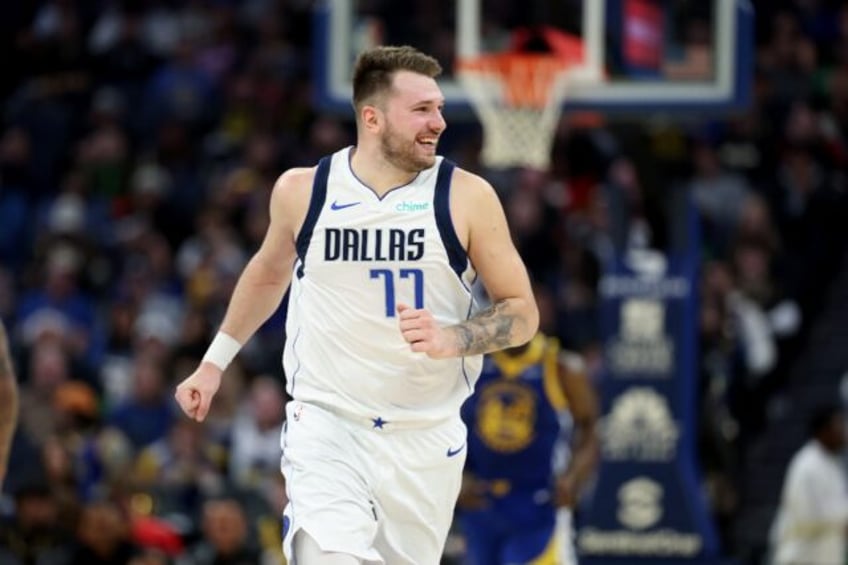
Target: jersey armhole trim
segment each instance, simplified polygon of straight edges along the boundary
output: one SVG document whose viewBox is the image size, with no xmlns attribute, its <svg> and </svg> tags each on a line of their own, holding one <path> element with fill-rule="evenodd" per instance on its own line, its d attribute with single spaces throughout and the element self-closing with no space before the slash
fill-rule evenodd
<svg viewBox="0 0 848 565">
<path fill-rule="evenodd" d="M 456 233 L 450 212 L 450 196 L 452 175 L 455 167 L 454 163 L 444 158 L 439 167 L 434 194 L 434 207 L 435 219 L 439 233 L 448 256 L 450 265 L 460 278 L 467 267 L 468 260 L 466 251 L 463 247 Z"/>
<path fill-rule="evenodd" d="M 327 156 L 322 158 L 319 162 L 313 183 L 309 206 L 306 217 L 296 240 L 296 246 L 297 254 L 300 259 L 300 264 L 297 270 L 298 279 L 302 277 L 304 273 L 305 256 L 309 246 L 314 228 L 317 223 L 322 208 L 326 200 L 327 188 L 327 184 L 332 160 L 332 156 Z"/>
</svg>

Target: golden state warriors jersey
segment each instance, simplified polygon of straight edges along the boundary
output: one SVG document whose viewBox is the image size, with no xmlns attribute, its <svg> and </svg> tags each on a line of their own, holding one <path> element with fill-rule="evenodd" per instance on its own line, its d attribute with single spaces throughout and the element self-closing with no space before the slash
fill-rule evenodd
<svg viewBox="0 0 848 565">
<path fill-rule="evenodd" d="M 396 309 L 398 303 L 429 310 L 440 325 L 447 326 L 466 320 L 474 309 L 471 287 L 475 274 L 454 229 L 449 207 L 453 163 L 438 157 L 435 166 L 420 172 L 410 183 L 392 189 L 381 197 L 356 177 L 350 165 L 351 147 L 319 161 L 307 215 L 296 240 L 297 254 L 290 291 L 284 357 L 288 393 L 295 399 L 320 404 L 336 411 L 381 422 L 434 422 L 454 416 L 473 388 L 482 364 L 482 356 L 436 360 L 412 351 L 399 330 Z"/>
<path fill-rule="evenodd" d="M 549 486 L 555 450 L 561 432 L 560 413 L 567 408 L 567 401 L 558 378 L 558 358 L 560 351 L 558 340 L 539 333 L 529 343 L 525 350 L 518 354 L 500 351 L 487 356 L 475 393 L 462 408 L 462 416 L 469 430 L 467 467 L 479 478 L 492 481 L 495 489 L 499 483 L 504 486 L 504 492 L 494 495 L 506 495 L 509 489 L 544 489 Z"/>
</svg>

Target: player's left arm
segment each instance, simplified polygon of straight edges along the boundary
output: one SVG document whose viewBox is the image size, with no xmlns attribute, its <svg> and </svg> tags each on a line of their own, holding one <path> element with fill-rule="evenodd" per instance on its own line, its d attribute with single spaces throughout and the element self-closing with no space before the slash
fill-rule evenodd
<svg viewBox="0 0 848 565">
<path fill-rule="evenodd" d="M 463 210 L 467 219 L 468 239 L 467 254 L 482 281 L 492 305 L 468 320 L 447 328 L 454 336 L 458 355 L 475 355 L 524 344 L 532 338 L 538 330 L 539 316 L 527 270 L 512 240 L 503 208 L 497 195 L 489 183 L 477 176 L 457 170 L 464 180 L 458 187 L 467 196 Z"/>
<path fill-rule="evenodd" d="M 456 168 L 453 178 L 451 204 L 451 214 L 460 239 L 465 244 L 468 257 L 481 278 L 492 305 L 465 321 L 442 328 L 438 326 L 430 313 L 424 309 L 413 309 L 403 304 L 398 305 L 399 321 L 401 332 L 413 351 L 426 353 L 434 359 L 482 354 L 523 344 L 534 336 L 538 328 L 539 315 L 526 268 L 512 241 L 504 211 L 492 186 L 480 177 Z"/>
<path fill-rule="evenodd" d="M 597 395 L 588 377 L 583 359 L 574 353 L 561 352 L 558 367 L 559 382 L 568 400 L 568 405 L 574 424 L 574 432 L 572 442 L 572 455 L 567 470 L 556 479 L 556 501 L 558 506 L 573 507 L 586 483 L 594 473 L 598 463 L 599 443 L 597 428 L 599 409 Z"/>
</svg>

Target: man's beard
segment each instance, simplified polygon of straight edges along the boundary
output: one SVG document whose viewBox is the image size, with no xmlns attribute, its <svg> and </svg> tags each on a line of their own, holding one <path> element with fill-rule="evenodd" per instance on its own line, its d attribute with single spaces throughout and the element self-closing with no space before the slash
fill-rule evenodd
<svg viewBox="0 0 848 565">
<path fill-rule="evenodd" d="M 435 155 L 416 155 L 416 144 L 414 140 L 410 142 L 405 140 L 395 131 L 391 127 L 387 127 L 385 132 L 381 138 L 381 149 L 386 158 L 391 164 L 399 169 L 413 173 L 419 172 L 432 166 L 435 162 Z"/>
</svg>

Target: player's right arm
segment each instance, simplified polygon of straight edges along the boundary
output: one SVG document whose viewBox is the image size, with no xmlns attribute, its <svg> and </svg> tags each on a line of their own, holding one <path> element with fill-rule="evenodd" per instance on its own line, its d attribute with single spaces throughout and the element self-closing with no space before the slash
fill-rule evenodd
<svg viewBox="0 0 848 565">
<path fill-rule="evenodd" d="M 11 448 L 11 444 L 17 420 L 18 410 L 18 393 L 15 373 L 13 369 L 6 328 L 0 320 L 0 487 L 5 477 Z"/>
<path fill-rule="evenodd" d="M 236 285 L 220 330 L 235 338 L 240 343 L 245 343 L 279 306 L 283 296 L 290 283 L 296 254 L 295 239 L 307 211 L 314 172 L 310 169 L 292 169 L 279 178 L 272 192 L 270 203 L 270 222 L 262 244 L 245 268 Z"/>
<path fill-rule="evenodd" d="M 222 373 L 229 361 L 215 362 L 219 352 L 212 351 L 222 343 L 227 344 L 228 351 L 224 357 L 230 359 L 238 350 L 278 308 L 290 283 L 296 254 L 296 236 L 305 218 L 310 199 L 314 170 L 301 168 L 288 171 L 279 177 L 272 192 L 270 200 L 270 222 L 262 244 L 247 264 L 236 284 L 219 332 L 206 355 L 194 373 L 182 382 L 177 388 L 175 396 L 182 410 L 191 418 L 201 421 L 206 417 L 212 398 L 219 388 Z"/>
</svg>

